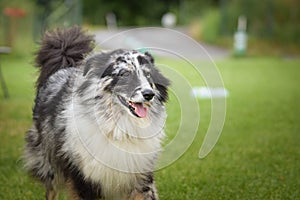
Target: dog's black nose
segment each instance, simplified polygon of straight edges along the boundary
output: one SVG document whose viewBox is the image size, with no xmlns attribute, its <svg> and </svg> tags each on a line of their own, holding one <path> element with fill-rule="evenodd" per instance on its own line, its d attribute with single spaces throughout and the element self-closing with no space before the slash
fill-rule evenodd
<svg viewBox="0 0 300 200">
<path fill-rule="evenodd" d="M 147 90 L 142 91 L 142 94 L 145 100 L 149 101 L 153 99 L 154 95 L 155 95 L 153 91 L 149 89 L 145 89 Z"/>
</svg>

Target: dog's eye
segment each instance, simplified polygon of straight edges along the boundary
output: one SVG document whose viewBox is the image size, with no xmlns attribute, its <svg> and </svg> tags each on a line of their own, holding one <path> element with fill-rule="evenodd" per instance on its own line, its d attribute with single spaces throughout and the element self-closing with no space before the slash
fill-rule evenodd
<svg viewBox="0 0 300 200">
<path fill-rule="evenodd" d="M 128 71 L 122 70 L 121 72 L 120 70 L 119 76 L 124 76 L 125 77 L 130 75 L 130 72 Z"/>
<path fill-rule="evenodd" d="M 146 73 L 145 75 L 147 79 L 150 79 L 151 78 L 151 74 L 150 73 Z"/>
</svg>

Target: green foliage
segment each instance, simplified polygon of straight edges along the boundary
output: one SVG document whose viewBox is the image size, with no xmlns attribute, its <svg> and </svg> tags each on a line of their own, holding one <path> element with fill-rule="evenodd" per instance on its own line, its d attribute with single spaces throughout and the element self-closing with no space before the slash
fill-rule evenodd
<svg viewBox="0 0 300 200">
<path fill-rule="evenodd" d="M 202 16 L 205 11 L 206 8 L 210 6 L 210 1 L 202 1 L 188 0 L 184 0 L 180 2 L 179 6 L 180 14 L 179 19 L 182 24 L 189 24 L 191 20 L 200 16 Z"/>
<path fill-rule="evenodd" d="M 111 12 L 115 14 L 117 19 L 118 25 L 123 26 L 151 25 L 159 25 L 162 17 L 164 13 L 168 12 L 172 5 L 177 5 L 177 1 L 167 0 L 162 1 L 158 0 L 146 0 L 142 1 L 138 0 L 127 1 L 117 0 L 110 1 L 106 0 L 88 0 L 83 2 L 83 12 L 85 21 L 89 23 L 96 24 L 105 24 L 105 15 Z"/>
<path fill-rule="evenodd" d="M 190 23 L 193 19 L 198 18 L 203 26 L 200 34 L 208 35 L 212 34 L 211 38 L 203 37 L 204 41 L 211 42 L 217 32 L 221 36 L 232 36 L 237 29 L 238 17 L 242 15 L 246 16 L 247 20 L 247 32 L 253 37 L 283 44 L 300 44 L 300 12 L 298 12 L 300 5 L 300 1 L 294 0 L 285 1 L 279 0 L 269 0 L 265 1 L 253 0 L 233 0 L 205 1 L 195 1 L 188 0 L 184 1 L 181 10 L 182 12 L 181 16 L 184 20 L 185 23 Z M 215 13 L 219 11 L 219 15 Z M 212 42 L 216 42 L 216 39 Z"/>
<path fill-rule="evenodd" d="M 214 9 L 215 10 L 208 10 L 201 19 L 202 30 L 201 37 L 202 40 L 207 42 L 212 43 L 216 41 L 220 36 L 220 24 L 221 20 L 220 17 L 220 13 L 218 10 Z"/>
<path fill-rule="evenodd" d="M 300 14 L 297 10 L 300 6 L 300 2 L 295 0 L 287 1 L 282 1 L 278 0 L 272 1 L 244 0 L 234 0 L 226 5 L 225 10 L 222 17 L 229 19 L 225 22 L 228 28 L 227 31 L 231 34 L 236 31 L 237 23 L 238 16 L 243 15 L 247 16 L 248 22 L 248 32 L 253 35 L 257 37 L 280 42 L 285 43 L 300 43 L 299 35 L 300 31 L 300 21 L 299 23 Z"/>
</svg>

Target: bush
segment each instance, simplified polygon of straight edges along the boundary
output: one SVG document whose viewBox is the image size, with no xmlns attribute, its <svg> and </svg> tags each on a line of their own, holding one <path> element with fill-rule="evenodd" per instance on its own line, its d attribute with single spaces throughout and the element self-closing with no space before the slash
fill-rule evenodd
<svg viewBox="0 0 300 200">
<path fill-rule="evenodd" d="M 237 30 L 237 25 L 238 17 L 242 15 L 246 16 L 247 20 L 247 33 L 252 37 L 269 42 L 273 42 L 286 45 L 294 44 L 299 46 L 300 42 L 300 20 L 299 22 L 300 12 L 297 11 L 300 6 L 300 1 L 292 0 L 288 1 L 276 0 L 261 1 L 255 0 L 223 0 L 213 4 L 209 4 L 208 2 L 201 7 L 200 3 L 196 4 L 194 1 L 186 1 L 184 13 L 185 13 L 186 22 L 191 22 L 193 32 L 199 32 L 196 37 L 208 42 L 216 42 L 217 36 L 227 36 L 231 37 Z M 200 28 L 197 23 L 202 23 L 201 24 Z M 196 18 L 198 22 L 194 23 Z"/>
<path fill-rule="evenodd" d="M 206 12 L 202 18 L 201 22 L 202 22 L 201 34 L 200 38 L 204 41 L 209 43 L 214 42 L 220 37 L 220 12 L 217 10 L 211 10 L 207 12 Z"/>
<path fill-rule="evenodd" d="M 248 33 L 256 37 L 282 43 L 300 43 L 299 35 L 300 31 L 299 13 L 296 9 L 300 7 L 299 1 L 282 1 L 278 0 L 270 1 L 244 0 L 232 0 L 227 6 L 225 16 L 221 16 L 228 18 L 227 23 L 228 31 L 232 34 L 236 29 L 238 16 L 243 15 L 247 16 L 248 24 Z"/>
</svg>

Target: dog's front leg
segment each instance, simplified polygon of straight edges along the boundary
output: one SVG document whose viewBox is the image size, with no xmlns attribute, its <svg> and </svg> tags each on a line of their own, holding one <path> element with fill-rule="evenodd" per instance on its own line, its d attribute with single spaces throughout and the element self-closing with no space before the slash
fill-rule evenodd
<svg viewBox="0 0 300 200">
<path fill-rule="evenodd" d="M 154 182 L 153 178 L 153 174 L 151 173 L 152 174 L 143 175 L 143 176 L 136 187 L 136 188 L 131 194 L 129 199 L 132 200 L 159 200 L 156 188 Z"/>
<path fill-rule="evenodd" d="M 48 190 L 47 188 L 46 195 L 46 200 L 58 200 L 58 193 L 57 192 L 53 190 Z"/>
<path fill-rule="evenodd" d="M 130 200 L 157 200 L 159 199 L 157 194 L 155 186 L 154 186 L 147 191 L 142 191 L 134 190 L 131 195 L 129 199 Z"/>
<path fill-rule="evenodd" d="M 58 200 L 58 195 L 59 197 L 58 193 L 56 183 L 55 177 L 53 172 L 51 171 L 53 170 L 49 170 L 48 174 L 45 180 L 46 194 L 46 200 Z"/>
</svg>

